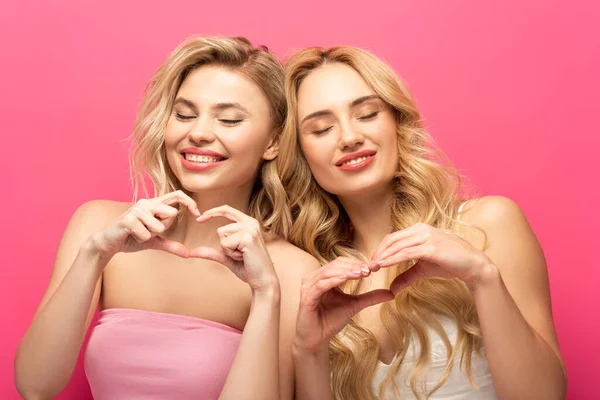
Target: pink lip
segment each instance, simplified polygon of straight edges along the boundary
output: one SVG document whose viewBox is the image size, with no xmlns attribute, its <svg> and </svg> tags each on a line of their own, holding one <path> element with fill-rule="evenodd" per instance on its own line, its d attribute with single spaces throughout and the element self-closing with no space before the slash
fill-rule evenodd
<svg viewBox="0 0 600 400">
<path fill-rule="evenodd" d="M 223 155 L 208 149 L 192 148 L 186 148 L 181 151 L 182 164 L 185 169 L 192 171 L 203 171 L 211 169 L 219 166 L 223 164 L 228 158 Z M 208 156 L 218 158 L 222 159 L 216 162 L 205 163 L 201 163 L 191 162 L 186 159 L 186 153 L 190 154 Z"/>
<path fill-rule="evenodd" d="M 358 152 L 347 155 L 341 158 L 334 164 L 342 170 L 347 171 L 355 171 L 360 170 L 371 164 L 374 160 L 374 156 L 376 155 L 376 152 L 371 150 L 363 150 Z M 343 165 L 345 162 L 360 158 L 363 157 L 367 157 L 366 159 L 358 163 L 354 164 L 349 164 Z"/>
</svg>

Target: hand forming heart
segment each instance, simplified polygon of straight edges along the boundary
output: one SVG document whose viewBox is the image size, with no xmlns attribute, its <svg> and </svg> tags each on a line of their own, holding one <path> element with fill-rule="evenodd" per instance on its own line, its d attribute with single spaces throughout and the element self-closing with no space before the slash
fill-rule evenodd
<svg viewBox="0 0 600 400">
<path fill-rule="evenodd" d="M 340 257 L 304 277 L 302 287 L 295 346 L 312 352 L 327 344 L 335 334 L 339 333 L 355 314 L 367 307 L 393 299 L 400 291 L 418 280 L 429 277 L 458 278 L 469 284 L 476 282 L 484 268 L 492 264 L 486 255 L 452 232 L 420 223 L 408 228 L 387 235 L 373 255 L 372 260 L 368 265 L 358 260 Z M 361 279 L 382 268 L 390 267 L 409 260 L 417 260 L 415 265 L 395 278 L 388 289 L 375 290 L 358 295 L 349 295 L 342 292 L 338 287 L 347 281 Z"/>
<path fill-rule="evenodd" d="M 184 258 L 194 257 L 207 259 L 218 262 L 228 267 L 241 279 L 255 289 L 259 289 L 276 281 L 276 275 L 264 241 L 260 225 L 255 219 L 229 206 L 222 206 L 209 210 L 201 215 L 193 199 L 180 190 L 156 198 L 139 200 L 116 221 L 94 235 L 93 240 L 96 247 L 106 256 L 110 257 L 119 252 L 135 252 L 148 249 L 162 250 Z M 182 243 L 164 238 L 162 234 L 171 227 L 179 212 L 174 204 L 183 204 L 199 223 L 215 217 L 223 217 L 235 222 L 217 229 L 220 240 L 221 250 L 206 247 L 201 247 L 190 250 Z"/>
<path fill-rule="evenodd" d="M 387 235 L 373 255 L 369 267 L 371 271 L 376 271 L 382 268 L 389 267 L 410 260 L 417 260 L 416 264 L 405 272 L 397 276 L 390 286 L 390 290 L 395 294 L 418 280 L 430 277 L 453 278 L 458 278 L 469 284 L 476 283 L 485 267 L 491 265 L 491 261 L 485 254 L 451 231 L 444 230 L 422 223 L 418 223 L 408 228 Z"/>
</svg>

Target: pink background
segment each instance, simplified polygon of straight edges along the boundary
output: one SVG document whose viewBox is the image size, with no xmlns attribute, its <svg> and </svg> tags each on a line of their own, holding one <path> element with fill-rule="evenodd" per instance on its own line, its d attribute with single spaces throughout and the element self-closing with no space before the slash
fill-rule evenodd
<svg viewBox="0 0 600 400">
<path fill-rule="evenodd" d="M 599 164 L 600 134 L 598 127 L 600 80 L 600 7 L 596 1 L 473 1 L 397 0 L 382 3 L 276 2 L 261 4 L 245 1 L 210 2 L 192 1 L 131 2 L 66 0 L 53 2 L 3 1 L 0 5 L 0 107 L 2 139 L 0 154 L 3 187 L 1 196 L 3 265 L 0 269 L 0 399 L 19 398 L 13 384 L 12 362 L 17 344 L 26 329 L 47 284 L 59 238 L 73 210 L 84 201 L 97 198 L 125 200 L 130 198 L 126 144 L 144 85 L 175 45 L 192 34 L 244 35 L 284 56 L 292 49 L 313 45 L 350 44 L 367 48 L 392 64 L 409 83 L 434 135 L 458 167 L 485 194 L 503 194 L 516 200 L 524 209 L 547 254 L 557 330 L 569 372 L 569 400 L 593 399 L 597 397 L 600 325 L 598 288 L 600 275 L 595 251 L 598 247 Z M 81 365 L 60 399 L 91 398 Z"/>
</svg>

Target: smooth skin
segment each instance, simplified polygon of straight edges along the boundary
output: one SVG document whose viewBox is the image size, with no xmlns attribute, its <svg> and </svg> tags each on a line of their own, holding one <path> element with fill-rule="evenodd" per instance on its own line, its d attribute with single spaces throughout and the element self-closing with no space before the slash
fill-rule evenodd
<svg viewBox="0 0 600 400">
<path fill-rule="evenodd" d="M 278 152 L 277 143 L 272 140 L 268 102 L 260 88 L 243 76 L 222 68 L 207 66 L 196 69 L 187 76 L 176 96 L 187 101 L 175 104 L 165 132 L 165 145 L 169 166 L 189 194 L 177 191 L 156 198 L 140 200 L 134 204 L 99 200 L 86 203 L 75 212 L 64 233 L 58 250 L 50 283 L 30 326 L 22 339 L 15 358 L 15 380 L 18 391 L 25 399 L 51 399 L 61 392 L 70 380 L 92 317 L 97 309 L 126 308 L 191 316 L 221 323 L 244 331 L 238 351 L 222 392 L 220 399 L 292 399 L 294 389 L 294 374 L 291 354 L 302 274 L 318 268 L 317 260 L 278 237 L 265 236 L 254 219 L 245 214 L 256 172 L 261 161 L 275 158 Z M 201 172 L 186 170 L 182 165 L 181 150 L 190 147 L 206 148 L 224 155 L 227 159 L 222 166 Z M 224 103 L 243 107 L 223 107 Z M 174 224 L 177 213 L 182 220 Z"/>
<path fill-rule="evenodd" d="M 328 342 L 357 313 L 374 333 L 381 347 L 381 362 L 390 363 L 395 353 L 389 334 L 382 326 L 379 316 L 380 303 L 387 301 L 404 288 L 419 279 L 431 276 L 460 278 L 467 283 L 479 316 L 490 371 L 496 391 L 500 399 L 565 399 L 566 374 L 553 323 L 547 271 L 543 252 L 522 211 L 513 201 L 503 197 L 491 196 L 468 201 L 460 218 L 465 224 L 483 229 L 487 236 L 487 246 L 483 252 L 483 237 L 477 229 L 462 228 L 462 237 L 424 224 L 420 224 L 393 233 L 389 210 L 393 199 L 392 184 L 398 158 L 396 124 L 392 109 L 380 99 L 355 70 L 343 64 L 330 63 L 311 72 L 300 85 L 298 96 L 299 143 L 316 179 L 324 189 L 338 197 L 353 223 L 354 229 L 354 245 L 370 262 L 337 259 L 306 276 L 302 288 L 294 352 L 298 382 L 296 396 L 299 400 L 331 398 L 330 375 L 327 352 Z M 341 157 L 364 149 L 375 151 L 375 158 L 363 169 L 344 171 L 336 165 Z M 338 286 L 349 279 L 361 279 L 361 295 L 344 302 L 330 301 L 341 296 Z M 397 277 L 389 288 L 385 286 L 385 268 L 407 260 L 419 260 L 415 266 Z"/>
</svg>

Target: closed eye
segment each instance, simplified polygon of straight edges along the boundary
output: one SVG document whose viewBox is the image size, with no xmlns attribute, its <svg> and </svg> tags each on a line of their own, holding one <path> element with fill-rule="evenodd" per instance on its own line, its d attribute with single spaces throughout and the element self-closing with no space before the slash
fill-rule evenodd
<svg viewBox="0 0 600 400">
<path fill-rule="evenodd" d="M 325 133 L 330 130 L 333 126 L 330 126 L 326 128 L 321 130 L 317 130 L 312 132 L 313 134 L 317 135 Z"/>
<path fill-rule="evenodd" d="M 375 118 L 378 114 L 380 112 L 373 112 L 373 113 L 357 118 L 360 120 L 369 120 Z"/>
<path fill-rule="evenodd" d="M 177 119 L 184 121 L 187 121 L 195 118 L 195 116 L 191 116 L 183 115 L 179 113 L 175 113 Z"/>
<path fill-rule="evenodd" d="M 218 121 L 228 126 L 233 126 L 237 125 L 243 121 L 243 119 L 238 119 L 234 120 L 228 119 L 218 119 Z"/>
</svg>

